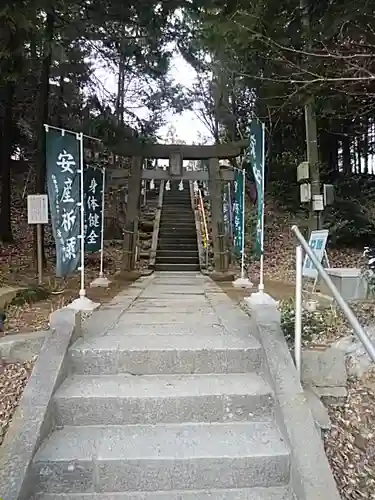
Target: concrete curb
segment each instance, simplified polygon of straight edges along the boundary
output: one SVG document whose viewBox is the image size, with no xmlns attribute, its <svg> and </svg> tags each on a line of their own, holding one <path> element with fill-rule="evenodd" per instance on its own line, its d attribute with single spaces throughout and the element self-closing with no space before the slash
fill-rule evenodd
<svg viewBox="0 0 375 500">
<path fill-rule="evenodd" d="M 259 310 L 251 310 L 251 319 L 243 309 L 239 315 L 240 308 L 218 288 L 218 292 L 213 292 L 212 287 L 207 296 L 223 324 L 229 332 L 242 336 L 247 336 L 251 334 L 259 340 L 264 350 L 265 359 L 264 372 L 274 390 L 278 405 L 278 410 L 276 416 L 279 426 L 290 446 L 292 459 L 291 484 L 294 493 L 298 500 L 316 500 L 320 498 L 328 498 L 332 500 L 341 500 L 325 453 L 322 441 L 317 432 L 313 418 L 284 337 L 280 327 L 280 315 L 274 306 L 260 306 Z"/>
<path fill-rule="evenodd" d="M 288 348 L 280 326 L 280 315 L 274 306 L 262 306 L 259 310 L 252 311 L 253 316 L 257 323 L 269 370 L 279 404 L 280 414 L 279 425 L 290 443 L 292 454 L 292 486 L 297 498 L 301 500 L 315 500 L 319 498 L 328 498 L 332 500 L 341 500 L 327 459 L 322 441 L 317 431 L 314 420 L 303 389 L 300 382 Z"/>
<path fill-rule="evenodd" d="M 3 500 L 29 500 L 33 482 L 30 472 L 30 467 L 34 456 L 43 439 L 50 433 L 54 425 L 54 418 L 51 400 L 53 394 L 67 374 L 67 352 L 70 345 L 81 336 L 81 315 L 75 311 L 67 308 L 63 308 L 52 313 L 50 318 L 51 332 L 44 341 L 34 368 L 0 449 L 0 495 Z"/>
</svg>

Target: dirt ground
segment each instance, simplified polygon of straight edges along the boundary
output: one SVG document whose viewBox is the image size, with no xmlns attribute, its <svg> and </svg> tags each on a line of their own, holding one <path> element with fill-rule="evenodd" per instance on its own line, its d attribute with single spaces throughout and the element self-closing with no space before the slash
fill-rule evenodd
<svg viewBox="0 0 375 500">
<path fill-rule="evenodd" d="M 43 288 L 48 292 L 48 297 L 34 302 L 8 306 L 6 311 L 5 334 L 24 333 L 47 329 L 50 314 L 55 310 L 65 306 L 79 296 L 80 282 L 79 272 L 66 279 L 57 279 L 54 275 L 54 267 L 50 263 L 44 273 L 43 282 Z M 128 273 L 121 272 L 121 248 L 112 248 L 108 253 L 105 269 L 105 274 L 111 282 L 109 288 L 90 288 L 90 282 L 98 276 L 99 261 L 97 256 L 88 260 L 85 276 L 86 296 L 95 302 L 106 303 L 140 276 L 141 270 Z M 3 285 L 25 287 L 35 287 L 37 283 L 34 269 L 30 266 L 21 271 L 9 273 L 3 281 Z"/>
<path fill-rule="evenodd" d="M 294 296 L 295 292 L 295 288 L 292 284 L 279 281 L 271 280 L 265 280 L 265 292 L 272 296 L 277 301 L 288 299 Z M 256 282 L 253 288 L 249 289 L 234 288 L 231 281 L 227 282 L 219 282 L 217 283 L 222 289 L 231 299 L 237 303 L 240 303 L 244 298 L 249 296 L 252 293 L 258 291 L 258 286 Z"/>
</svg>

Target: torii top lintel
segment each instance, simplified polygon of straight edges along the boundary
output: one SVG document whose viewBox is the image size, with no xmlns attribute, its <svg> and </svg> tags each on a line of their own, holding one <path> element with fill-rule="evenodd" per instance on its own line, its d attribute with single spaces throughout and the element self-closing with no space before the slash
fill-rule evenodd
<svg viewBox="0 0 375 500">
<path fill-rule="evenodd" d="M 247 140 L 223 144 L 209 145 L 159 144 L 148 144 L 137 141 L 127 142 L 117 145 L 114 152 L 120 156 L 129 157 L 139 157 L 156 159 L 169 159 L 174 154 L 179 153 L 183 160 L 207 160 L 211 158 L 226 159 L 234 158 L 240 155 L 244 149 L 249 145 Z"/>
</svg>

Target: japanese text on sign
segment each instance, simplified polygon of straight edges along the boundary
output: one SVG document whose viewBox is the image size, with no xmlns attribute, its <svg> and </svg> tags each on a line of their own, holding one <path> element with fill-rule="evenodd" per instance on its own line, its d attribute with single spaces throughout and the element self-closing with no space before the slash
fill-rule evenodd
<svg viewBox="0 0 375 500">
<path fill-rule="evenodd" d="M 310 236 L 309 243 L 310 248 L 311 248 L 320 262 L 322 262 L 324 255 L 325 250 L 329 232 L 326 230 L 321 230 L 317 231 L 312 231 Z M 306 277 L 315 279 L 317 277 L 318 273 L 316 269 L 308 255 L 305 256 L 303 267 L 303 276 Z"/>
<path fill-rule="evenodd" d="M 65 174 L 63 184 L 60 202 L 61 206 L 58 211 L 61 213 L 61 226 L 57 230 L 57 235 L 60 241 L 62 252 L 62 259 L 64 263 L 76 258 L 77 256 L 77 237 L 71 234 L 77 218 L 76 209 L 76 205 L 78 201 L 73 198 L 72 194 L 72 190 L 74 175 L 77 175 L 76 161 L 73 155 L 65 150 L 63 150 L 58 156 L 56 164 L 59 168 L 61 174 Z"/>
<path fill-rule="evenodd" d="M 86 251 L 92 253 L 101 249 L 102 214 L 103 180 L 103 171 L 99 168 L 91 167 L 87 167 L 85 171 L 84 180 L 85 202 L 85 223 L 84 227 L 85 243 L 85 247 Z"/>
<path fill-rule="evenodd" d="M 79 239 L 81 231 L 80 218 L 80 176 L 79 172 L 80 160 L 80 139 L 77 134 L 59 130 L 46 129 L 46 157 L 48 198 L 53 232 L 56 246 L 56 277 L 65 277 L 77 269 L 80 259 L 80 250 Z"/>
</svg>

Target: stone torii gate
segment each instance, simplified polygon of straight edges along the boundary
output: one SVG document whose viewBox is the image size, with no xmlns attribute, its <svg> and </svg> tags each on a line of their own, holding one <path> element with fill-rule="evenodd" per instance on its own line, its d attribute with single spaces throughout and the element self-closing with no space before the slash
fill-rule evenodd
<svg viewBox="0 0 375 500">
<path fill-rule="evenodd" d="M 124 270 L 134 270 L 140 206 L 141 180 L 188 181 L 208 181 L 211 205 L 212 231 L 212 238 L 214 253 L 215 271 L 224 271 L 221 256 L 223 248 L 220 242 L 220 230 L 223 226 L 222 188 L 222 182 L 234 181 L 234 173 L 232 169 L 218 165 L 220 159 L 231 159 L 239 157 L 248 144 L 247 139 L 233 143 L 212 145 L 189 145 L 149 144 L 138 141 L 132 141 L 117 146 L 113 152 L 119 156 L 131 158 L 131 168 L 129 172 L 123 169 L 108 169 L 108 184 L 120 184 L 128 178 L 128 193 L 125 225 L 124 248 L 125 253 L 123 266 Z M 169 160 L 169 166 L 167 170 L 150 170 L 142 168 L 145 159 L 162 159 Z M 188 171 L 183 168 L 183 160 L 208 160 L 208 170 L 194 171 Z"/>
</svg>

